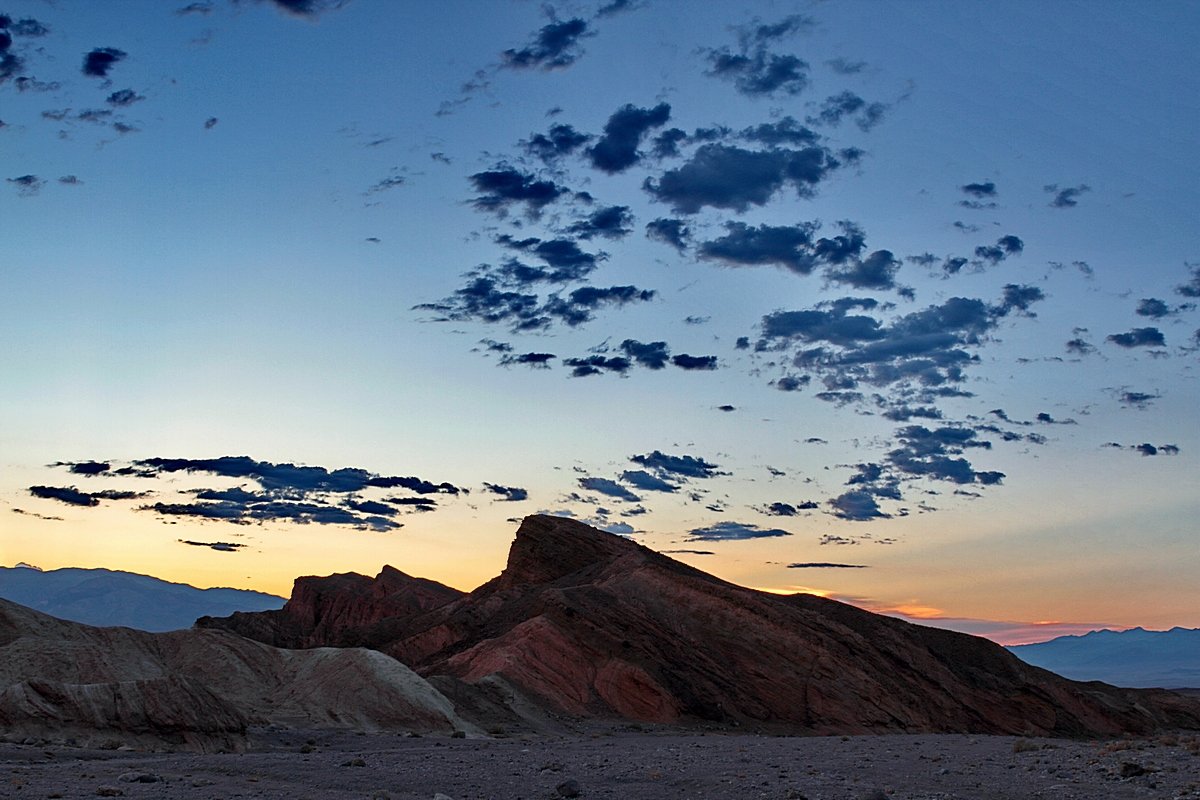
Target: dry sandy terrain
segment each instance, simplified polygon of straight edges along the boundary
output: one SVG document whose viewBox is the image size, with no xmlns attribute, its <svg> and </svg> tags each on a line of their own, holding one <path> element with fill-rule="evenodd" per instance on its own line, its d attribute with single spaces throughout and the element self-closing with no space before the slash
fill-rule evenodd
<svg viewBox="0 0 1200 800">
<path fill-rule="evenodd" d="M 1200 737 L 1192 735 L 1114 742 L 1094 742 L 955 735 L 807 737 L 658 733 L 620 728 L 567 737 L 453 738 L 445 736 L 360 735 L 329 732 L 260 732 L 250 753 L 204 755 L 82 749 L 50 742 L 0 743 L 0 797 L 11 798 L 258 798 L 475 800 L 481 798 L 806 798 L 812 800 L 1024 800 L 1031 798 L 1200 798 Z"/>
</svg>

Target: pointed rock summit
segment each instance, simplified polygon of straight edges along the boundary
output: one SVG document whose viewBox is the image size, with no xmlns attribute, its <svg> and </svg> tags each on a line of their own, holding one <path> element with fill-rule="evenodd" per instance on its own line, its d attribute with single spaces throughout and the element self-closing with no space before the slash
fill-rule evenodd
<svg viewBox="0 0 1200 800">
<path fill-rule="evenodd" d="M 396 594 L 418 590 L 413 578 L 388 591 L 374 589 L 384 580 L 333 576 L 323 579 L 320 607 L 339 613 L 306 617 L 306 593 L 289 601 L 289 635 L 315 646 L 353 641 L 391 655 L 435 683 L 490 687 L 507 695 L 511 703 L 584 718 L 614 718 L 680 725 L 711 725 L 809 733 L 956 732 L 1069 736 L 1107 736 L 1169 728 L 1200 728 L 1200 706 L 1174 693 L 1120 689 L 1099 683 L 1081 684 L 1029 665 L 986 639 L 917 625 L 811 595 L 778 596 L 733 585 L 625 539 L 564 518 L 531 515 L 520 526 L 503 573 L 467 595 L 453 596 L 451 590 L 409 602 Z M 254 637 L 260 620 L 278 621 L 270 613 L 200 621 Z"/>
</svg>

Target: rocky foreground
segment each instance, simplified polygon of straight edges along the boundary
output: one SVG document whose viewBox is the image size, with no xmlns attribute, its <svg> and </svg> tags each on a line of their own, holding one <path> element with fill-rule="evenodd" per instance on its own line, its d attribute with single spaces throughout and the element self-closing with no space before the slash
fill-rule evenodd
<svg viewBox="0 0 1200 800">
<path fill-rule="evenodd" d="M 737 735 L 678 735 L 634 730 L 625 726 L 567 737 L 451 738 L 443 735 L 414 738 L 388 734 L 358 736 L 341 732 L 256 732 L 251 752 L 231 754 L 145 754 L 112 749 L 90 750 L 31 740 L 28 745 L 0 744 L 0 798 L 49 798 L 274 798 L 290 800 L 554 800 L 573 797 L 624 800 L 679 798 L 761 798 L 773 800 L 1065 800 L 1180 800 L 1200 797 L 1200 738 L 1171 736 L 1094 742 L 969 735 L 901 735 L 845 737 L 772 737 Z"/>
</svg>

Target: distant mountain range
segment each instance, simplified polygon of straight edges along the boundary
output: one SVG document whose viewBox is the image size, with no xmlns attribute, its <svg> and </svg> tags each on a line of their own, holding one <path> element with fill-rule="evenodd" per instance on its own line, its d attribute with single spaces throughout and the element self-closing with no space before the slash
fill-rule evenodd
<svg viewBox="0 0 1200 800">
<path fill-rule="evenodd" d="M 1062 636 L 1046 642 L 1009 647 L 1010 651 L 1026 662 L 1052 671 L 1069 678 L 1082 681 L 1097 680 L 1120 686 L 1140 688 L 1200 688 L 1200 629 L 1173 628 L 1166 631 L 1149 631 L 1139 627 L 1124 631 L 1100 630 L 1080 636 Z"/>
<path fill-rule="evenodd" d="M 185 584 L 174 583 L 139 574 L 101 569 L 68 568 L 46 571 L 26 567 L 0 568 L 0 597 L 58 618 L 98 626 L 123 626 L 150 632 L 160 632 L 190 628 L 198 617 L 227 615 L 239 611 L 265 611 L 281 608 L 285 598 L 253 591 L 224 588 L 201 589 Z"/>
</svg>

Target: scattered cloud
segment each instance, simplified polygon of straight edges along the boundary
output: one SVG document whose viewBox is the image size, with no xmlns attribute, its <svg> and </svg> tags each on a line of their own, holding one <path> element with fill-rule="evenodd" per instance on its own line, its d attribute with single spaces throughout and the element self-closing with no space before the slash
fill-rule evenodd
<svg viewBox="0 0 1200 800">
<path fill-rule="evenodd" d="M 792 536 L 790 532 L 779 529 L 769 528 L 763 528 L 750 524 L 728 521 L 723 521 L 710 526 L 691 529 L 686 536 L 686 541 L 739 541 L 743 540 Z"/>
<path fill-rule="evenodd" d="M 107 77 L 112 67 L 128 56 L 124 51 L 110 47 L 103 47 L 91 50 L 84 57 L 82 72 L 85 76 L 98 77 Z"/>
<path fill-rule="evenodd" d="M 811 195 L 819 183 L 839 167 L 856 162 L 862 154 L 854 150 L 844 150 L 837 154 L 822 146 L 812 146 L 801 149 L 777 148 L 765 150 L 751 150 L 729 144 L 709 143 L 699 147 L 688 162 L 664 173 L 656 180 L 647 177 L 644 187 L 654 198 L 670 204 L 676 213 L 695 214 L 707 207 L 745 212 L 750 206 L 763 206 L 786 186 L 792 186 L 800 198 Z"/>
<path fill-rule="evenodd" d="M 597 169 L 609 174 L 622 172 L 637 163 L 641 158 L 638 148 L 643 138 L 651 129 L 663 126 L 670 117 L 670 105 L 664 102 L 652 108 L 640 108 L 627 104 L 612 114 L 604 127 L 604 135 L 586 151 L 593 166 Z"/>
<path fill-rule="evenodd" d="M 809 64 L 795 55 L 772 52 L 767 48 L 770 44 L 811 26 L 813 19 L 799 15 L 792 15 L 774 24 L 756 23 L 738 28 L 739 45 L 736 51 L 726 47 L 707 50 L 705 54 L 709 66 L 708 75 L 732 82 L 739 93 L 751 97 L 800 94 L 808 85 Z"/>
<path fill-rule="evenodd" d="M 523 488 L 506 486 L 488 483 L 484 483 L 485 489 L 489 492 L 500 496 L 504 501 L 515 502 L 526 500 L 528 496 L 527 490 Z"/>
<path fill-rule="evenodd" d="M 867 565 L 826 562 L 797 562 L 788 564 L 786 568 L 793 569 L 861 569 L 868 568 Z"/>
<path fill-rule="evenodd" d="M 1061 187 L 1057 184 L 1049 184 L 1043 187 L 1045 192 L 1055 195 L 1048 205 L 1054 208 L 1071 208 L 1078 205 L 1078 198 L 1083 194 L 1090 191 L 1090 186 L 1083 184 L 1073 187 Z"/>
<path fill-rule="evenodd" d="M 676 479 L 696 478 L 701 479 L 710 478 L 723 474 L 717 470 L 719 466 L 702 458 L 689 455 L 670 455 L 655 450 L 648 454 L 630 456 L 630 461 L 643 466 L 660 476 L 672 476 Z"/>
<path fill-rule="evenodd" d="M 205 547 L 221 552 L 234 552 L 247 546 L 247 544 L 216 541 L 212 542 L 198 541 L 179 539 L 179 543 L 192 546 Z"/>
<path fill-rule="evenodd" d="M 6 182 L 13 184 L 16 188 L 19 195 L 24 196 L 34 196 L 44 187 L 45 181 L 35 175 L 29 174 L 7 178 Z"/>
<path fill-rule="evenodd" d="M 607 496 L 630 502 L 639 502 L 641 498 L 617 482 L 610 479 L 594 477 L 586 477 L 578 480 L 580 487 L 590 491 L 594 491 Z"/>
<path fill-rule="evenodd" d="M 1128 332 L 1108 335 L 1105 340 L 1124 348 L 1145 347 L 1165 347 L 1165 338 L 1161 331 L 1155 327 L 1134 328 Z"/>
<path fill-rule="evenodd" d="M 568 67 L 582 55 L 580 40 L 595 34 L 589 31 L 588 23 L 579 17 L 563 21 L 553 21 L 539 29 L 529 44 L 522 48 L 505 50 L 501 55 L 504 66 L 513 69 L 533 69 L 550 70 Z"/>
</svg>

